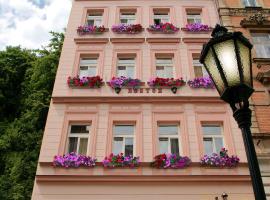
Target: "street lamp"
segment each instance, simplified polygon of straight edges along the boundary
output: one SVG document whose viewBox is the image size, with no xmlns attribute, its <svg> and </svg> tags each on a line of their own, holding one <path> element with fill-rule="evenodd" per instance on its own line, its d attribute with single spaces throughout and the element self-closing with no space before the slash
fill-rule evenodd
<svg viewBox="0 0 270 200">
<path fill-rule="evenodd" d="M 205 67 L 208 73 L 212 79 L 220 95 L 221 99 L 230 104 L 233 111 L 233 115 L 238 124 L 239 128 L 241 129 L 245 146 L 253 188 L 256 200 L 266 200 L 265 194 L 255 150 L 250 130 L 251 122 L 251 111 L 249 108 L 249 98 L 253 92 L 252 77 L 252 71 L 251 54 L 252 44 L 243 36 L 241 32 L 230 32 L 224 27 L 217 24 L 212 33 L 212 37 L 207 44 L 205 44 L 201 53 L 200 61 Z"/>
</svg>

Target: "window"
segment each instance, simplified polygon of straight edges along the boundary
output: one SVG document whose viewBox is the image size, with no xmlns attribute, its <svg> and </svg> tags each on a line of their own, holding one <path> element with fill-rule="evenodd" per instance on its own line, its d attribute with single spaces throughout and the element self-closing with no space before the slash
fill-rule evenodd
<svg viewBox="0 0 270 200">
<path fill-rule="evenodd" d="M 136 22 L 136 13 L 134 12 L 121 12 L 120 17 L 120 23 L 123 24 L 135 24 Z"/>
<path fill-rule="evenodd" d="M 116 125 L 114 126 L 113 135 L 113 153 L 115 154 L 124 153 L 125 156 L 131 155 L 133 156 L 135 152 L 134 149 L 134 125 Z"/>
<path fill-rule="evenodd" d="M 88 141 L 89 135 L 90 125 L 71 125 L 70 128 L 69 132 L 67 149 L 68 153 L 74 152 L 79 154 L 86 155 L 87 153 Z"/>
<path fill-rule="evenodd" d="M 159 25 L 161 23 L 163 23 L 170 22 L 169 11 L 154 11 L 154 24 Z"/>
<path fill-rule="evenodd" d="M 220 125 L 202 125 L 203 139 L 204 149 L 205 153 L 209 155 L 213 153 L 219 153 L 222 147 L 223 148 L 224 146 L 223 137 L 222 133 L 222 129 Z"/>
<path fill-rule="evenodd" d="M 187 10 L 187 23 L 190 24 L 198 23 L 202 23 L 201 12 L 201 10 Z"/>
<path fill-rule="evenodd" d="M 87 17 L 87 25 L 96 26 L 101 26 L 102 24 L 102 17 L 103 13 L 99 12 L 95 13 L 89 13 Z"/>
<path fill-rule="evenodd" d="M 194 73 L 196 78 L 201 77 L 205 77 L 209 76 L 204 66 L 199 62 L 199 58 L 194 57 L 193 59 L 193 63 Z"/>
<path fill-rule="evenodd" d="M 118 77 L 123 76 L 127 77 L 134 78 L 135 74 L 135 59 L 133 58 L 118 58 L 117 69 L 117 75 Z"/>
<path fill-rule="evenodd" d="M 156 76 L 162 78 L 172 78 L 174 77 L 173 72 L 173 63 L 172 58 L 156 58 Z"/>
<path fill-rule="evenodd" d="M 243 3 L 245 7 L 256 7 L 257 5 L 256 0 L 242 0 Z"/>
<path fill-rule="evenodd" d="M 159 142 L 159 153 L 161 154 L 166 153 L 170 153 L 174 154 L 179 155 L 179 147 L 178 130 L 178 126 L 176 125 L 160 125 L 158 126 Z"/>
<path fill-rule="evenodd" d="M 96 76 L 97 60 L 97 58 L 82 58 L 80 61 L 80 69 L 79 76 L 80 78 L 85 77 L 87 77 Z"/>
<path fill-rule="evenodd" d="M 251 33 L 256 53 L 256 57 L 263 58 L 269 58 L 270 56 L 270 34 L 268 33 Z"/>
</svg>

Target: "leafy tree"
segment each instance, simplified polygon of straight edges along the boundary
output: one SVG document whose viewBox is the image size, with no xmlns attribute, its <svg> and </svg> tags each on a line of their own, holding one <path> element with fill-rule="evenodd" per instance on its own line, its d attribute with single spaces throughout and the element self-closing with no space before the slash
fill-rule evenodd
<svg viewBox="0 0 270 200">
<path fill-rule="evenodd" d="M 48 47 L 41 50 L 30 51 L 16 47 L 9 47 L 4 51 L 0 53 L 0 78 L 3 73 L 5 78 L 0 79 L 0 99 L 1 105 L 0 109 L 4 124 L 0 133 L 0 200 L 22 200 L 31 198 L 32 191 L 41 142 L 46 119 L 50 101 L 56 72 L 62 47 L 64 37 L 64 33 L 59 33 L 51 32 L 52 38 Z M 18 66 L 18 69 L 12 71 L 13 66 Z M 10 98 L 11 102 L 5 102 Z"/>
</svg>

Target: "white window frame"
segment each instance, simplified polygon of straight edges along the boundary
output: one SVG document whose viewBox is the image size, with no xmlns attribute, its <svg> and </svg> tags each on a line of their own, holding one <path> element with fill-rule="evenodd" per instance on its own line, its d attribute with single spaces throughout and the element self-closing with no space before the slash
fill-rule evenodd
<svg viewBox="0 0 270 200">
<path fill-rule="evenodd" d="M 179 135 L 180 131 L 180 128 L 178 124 L 158 124 L 158 142 L 159 152 L 161 155 L 160 148 L 160 138 L 164 138 L 168 139 L 168 148 L 166 153 L 170 153 L 171 155 L 171 139 L 178 139 L 178 143 L 179 155 L 182 155 L 182 149 L 181 140 L 181 136 Z M 165 135 L 160 135 L 159 131 L 159 127 L 161 127 L 162 126 L 176 126 L 177 128 L 177 134 Z"/>
<path fill-rule="evenodd" d="M 212 139 L 212 153 L 216 153 L 219 154 L 220 150 L 221 149 L 217 150 L 216 148 L 215 141 L 213 141 L 217 138 L 222 139 L 223 147 L 225 147 L 225 143 L 223 131 L 224 131 L 223 126 L 220 124 L 202 124 L 201 126 L 202 130 L 203 140 L 203 145 L 204 147 L 204 142 L 206 138 L 208 138 Z M 204 135 L 203 128 L 205 126 L 209 126 L 207 127 L 215 126 L 213 127 L 219 126 L 221 131 L 220 135 L 214 135 L 216 134 L 210 135 Z M 205 152 L 205 149 L 204 150 Z"/>
<path fill-rule="evenodd" d="M 246 7 L 254 7 L 258 6 L 258 4 L 256 0 L 242 0 L 243 5 Z"/>
<path fill-rule="evenodd" d="M 66 152 L 68 153 L 72 153 L 70 152 L 69 151 L 70 138 L 78 138 L 77 146 L 76 151 L 75 153 L 79 153 L 80 142 L 81 138 L 86 138 L 88 139 L 87 144 L 86 156 L 87 154 L 88 156 L 89 148 L 90 138 L 91 128 L 91 124 L 71 124 L 69 125 L 67 141 Z M 80 126 L 88 126 L 88 130 L 89 130 L 88 134 L 84 133 L 71 133 L 71 127 L 73 126 L 77 126 L 75 125 Z"/>
<path fill-rule="evenodd" d="M 136 63 L 136 59 L 134 58 L 123 58 L 119 57 L 117 60 L 117 77 L 123 76 L 133 78 L 135 77 L 136 71 L 135 72 L 136 68 L 135 67 Z M 133 72 L 132 76 L 128 76 L 128 68 L 133 70 Z M 125 69 L 124 70 L 120 70 L 119 67 L 125 67 Z M 126 71 L 122 74 L 120 74 L 119 70 L 120 71 Z"/>
<path fill-rule="evenodd" d="M 94 22 L 94 24 L 92 25 L 97 26 L 101 26 L 102 24 L 103 19 L 103 15 L 102 13 L 94 14 L 90 14 L 92 13 L 88 14 L 87 19 L 87 24 L 89 25 L 88 21 L 93 20 Z"/>
<path fill-rule="evenodd" d="M 124 13 L 120 13 L 120 23 L 123 24 L 128 24 L 126 25 L 131 24 L 136 24 L 136 13 L 128 13 L 122 12 Z M 127 20 L 127 22 L 123 23 L 122 20 Z"/>
<path fill-rule="evenodd" d="M 261 58 L 270 58 L 270 54 L 269 56 L 270 51 L 269 49 L 269 54 L 267 51 L 267 47 L 268 48 L 270 49 L 270 38 L 270 34 L 268 33 L 253 33 L 251 34 L 252 36 L 253 42 L 255 49 L 256 53 L 256 57 Z M 260 35 L 266 35 L 266 39 L 265 39 L 261 41 L 260 40 Z M 268 39 L 267 37 L 268 35 Z"/>
<path fill-rule="evenodd" d="M 202 18 L 201 13 L 187 13 L 187 20 L 188 24 L 201 23 L 202 23 Z M 190 20 L 194 21 L 191 23 L 188 21 Z"/>
<path fill-rule="evenodd" d="M 80 59 L 79 70 L 79 76 L 80 78 L 85 77 L 87 77 L 96 76 L 97 74 L 98 58 L 82 58 Z M 90 74 L 91 71 L 90 68 L 95 68 L 95 72 L 94 74 Z M 93 61 L 92 63 L 90 62 L 86 63 L 88 64 L 83 64 L 83 60 Z M 82 70 L 81 68 L 83 67 L 87 67 L 87 70 Z M 87 71 L 86 74 L 87 75 L 83 75 L 81 74 L 85 74 L 81 72 L 83 71 Z"/>
<path fill-rule="evenodd" d="M 161 78 L 173 78 L 174 76 L 174 67 L 173 58 L 160 58 L 156 57 L 155 63 L 156 69 L 156 76 L 160 77 Z M 165 73 L 159 74 L 158 71 L 162 71 L 157 69 L 159 68 L 157 67 L 164 67 L 163 72 Z M 171 60 L 171 63 L 167 62 L 170 60 Z M 168 73 L 172 72 L 171 73 L 171 74 Z"/>
<path fill-rule="evenodd" d="M 160 20 L 160 23 L 167 23 L 168 22 L 169 24 L 170 20 L 170 18 L 169 11 L 167 14 L 163 13 L 160 13 L 159 15 L 158 11 L 156 12 L 154 12 L 154 24 L 156 19 L 157 21 L 157 19 Z"/>
<path fill-rule="evenodd" d="M 135 134 L 136 130 L 135 128 L 136 128 L 134 124 L 114 124 L 113 126 L 113 130 L 114 130 L 115 125 L 116 126 L 133 126 L 133 131 L 134 129 L 133 135 L 128 135 L 130 134 L 124 135 L 126 134 L 115 135 L 114 131 L 113 131 L 113 135 L 112 148 L 114 147 L 114 139 L 117 138 L 123 138 L 123 140 L 122 149 L 120 153 L 123 153 L 124 156 L 126 156 L 125 153 L 125 142 L 127 138 L 132 138 L 133 140 L 133 155 L 131 156 L 135 156 L 136 154 L 136 138 Z M 111 150 L 114 152 L 114 149 Z"/>
<path fill-rule="evenodd" d="M 209 75 L 205 68 L 203 64 L 200 63 L 198 58 L 193 58 L 192 62 L 194 71 L 194 74 L 197 79 L 199 77 L 196 77 L 195 68 L 196 67 L 201 67 L 202 71 L 202 77 L 208 77 Z"/>
</svg>

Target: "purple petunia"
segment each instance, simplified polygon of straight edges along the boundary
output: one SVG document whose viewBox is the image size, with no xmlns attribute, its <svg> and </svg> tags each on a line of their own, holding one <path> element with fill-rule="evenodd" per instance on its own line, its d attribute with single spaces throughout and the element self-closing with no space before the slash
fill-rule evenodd
<svg viewBox="0 0 270 200">
<path fill-rule="evenodd" d="M 206 31 L 210 31 L 212 29 L 207 25 L 206 25 L 199 23 L 193 23 L 191 24 L 187 24 L 186 27 L 187 31 L 196 32 Z"/>
<path fill-rule="evenodd" d="M 199 88 L 214 89 L 215 87 L 215 86 L 211 78 L 209 77 L 199 77 L 197 78 L 192 79 L 194 80 L 189 80 L 188 83 L 189 86 L 193 88 Z"/>
<path fill-rule="evenodd" d="M 115 88 L 120 88 L 125 87 L 132 88 L 136 88 L 140 87 L 141 84 L 141 80 L 137 79 L 133 79 L 129 77 L 121 76 L 119 77 L 113 77 L 110 81 L 109 83 L 110 87 Z"/>
</svg>

